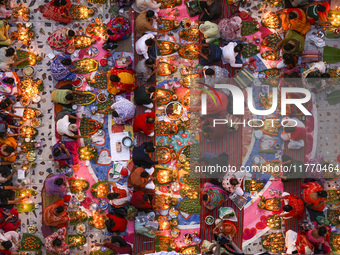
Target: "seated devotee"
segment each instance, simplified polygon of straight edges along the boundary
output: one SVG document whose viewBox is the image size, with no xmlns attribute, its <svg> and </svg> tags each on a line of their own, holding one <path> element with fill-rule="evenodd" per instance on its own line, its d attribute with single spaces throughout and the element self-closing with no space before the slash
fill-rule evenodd
<svg viewBox="0 0 340 255">
<path fill-rule="evenodd" d="M 202 196 L 203 204 L 208 210 L 212 210 L 217 207 L 221 206 L 228 198 L 228 193 L 222 188 L 216 185 L 206 182 L 203 187 L 202 192 Z"/>
<path fill-rule="evenodd" d="M 155 27 L 157 24 L 154 25 L 154 21 L 157 22 L 159 22 L 158 18 L 153 10 L 144 10 L 138 15 L 135 21 L 135 31 L 137 34 L 137 36 L 141 36 L 147 32 L 151 32 L 160 33 L 164 35 L 166 34 L 166 32 L 159 30 Z"/>
<path fill-rule="evenodd" d="M 141 167 L 138 167 L 131 171 L 128 181 L 129 186 L 139 189 L 143 189 L 143 188 L 151 190 L 153 190 L 155 189 L 155 185 L 153 181 L 155 178 L 150 176 L 150 174 Z"/>
<path fill-rule="evenodd" d="M 241 38 L 242 19 L 240 17 L 236 16 L 235 16 L 231 18 L 225 18 L 220 20 L 218 24 L 220 34 L 222 39 L 226 41 L 233 40 Z"/>
<path fill-rule="evenodd" d="M 285 68 L 285 67 L 289 69 L 294 69 L 298 63 L 298 56 L 294 54 L 290 53 L 284 53 L 283 55 L 283 59 L 282 61 L 278 63 L 277 68 L 280 69 Z"/>
<path fill-rule="evenodd" d="M 245 174 L 241 172 L 231 173 L 227 172 L 223 178 L 222 185 L 225 190 L 231 193 L 237 194 L 239 196 L 243 196 L 244 194 L 244 192 L 241 186 L 243 182 Z"/>
<path fill-rule="evenodd" d="M 23 188 L 18 186 L 8 186 L 0 185 L 0 207 L 3 209 L 12 209 L 14 205 L 19 204 L 17 203 L 22 203 L 25 199 L 29 197 L 30 196 L 15 198 L 15 191 L 20 190 L 24 189 Z"/>
<path fill-rule="evenodd" d="M 322 212 L 326 205 L 327 196 L 328 196 L 327 192 L 323 189 L 321 185 L 315 182 L 308 182 L 310 183 L 305 183 L 300 187 L 304 188 L 302 195 L 302 198 L 308 208 L 313 209 L 311 210 Z M 309 215 L 312 217 L 313 219 L 313 215 Z"/>
<path fill-rule="evenodd" d="M 145 191 L 140 190 L 135 192 L 134 192 L 131 198 L 131 205 L 135 207 L 137 210 L 147 212 L 152 211 L 152 204 L 148 195 L 143 192 Z"/>
<path fill-rule="evenodd" d="M 18 216 L 18 212 L 17 209 L 14 208 L 10 209 L 4 209 L 0 208 L 0 230 L 1 228 L 4 232 L 15 231 L 20 227 L 21 223 Z"/>
<path fill-rule="evenodd" d="M 112 214 L 107 214 L 107 218 L 108 218 L 105 222 L 106 227 L 108 232 L 112 233 L 117 232 L 122 233 L 120 232 L 125 232 L 127 225 L 128 222 L 127 221 L 125 218 L 121 218 L 116 216 Z"/>
<path fill-rule="evenodd" d="M 8 116 L 13 118 L 22 119 L 22 116 L 17 115 L 12 112 L 16 112 L 14 105 L 15 103 L 10 97 L 6 97 L 3 101 L 0 102 L 0 113 L 3 114 L 8 115 Z"/>
<path fill-rule="evenodd" d="M 17 150 L 18 144 L 15 138 L 11 137 L 7 137 L 9 138 L 0 138 L 0 156 L 4 161 L 13 162 L 16 160 L 17 156 L 22 150 L 19 151 Z"/>
<path fill-rule="evenodd" d="M 72 108 L 72 104 L 76 104 L 81 101 L 81 98 L 77 99 L 75 99 L 76 94 L 77 95 L 81 97 L 85 97 L 86 95 L 75 90 L 67 89 L 65 89 L 65 85 L 62 89 L 54 89 L 51 94 L 52 98 L 52 102 L 56 104 L 59 104 L 63 106 L 68 108 Z"/>
<path fill-rule="evenodd" d="M 10 167 L 6 166 L 0 166 L 0 185 L 10 186 L 12 186 L 7 184 L 10 184 L 12 179 L 13 175 L 17 173 L 17 169 L 14 168 L 12 172 L 10 171 Z"/>
<path fill-rule="evenodd" d="M 312 229 L 307 232 L 307 237 L 309 241 L 314 247 L 314 254 L 329 254 L 331 251 L 330 240 L 330 236 L 331 230 L 329 226 L 325 226 L 323 225 L 316 228 Z"/>
<path fill-rule="evenodd" d="M 200 64 L 204 66 L 213 64 L 214 63 L 221 60 L 222 55 L 222 51 L 220 46 L 212 43 L 206 44 L 207 43 L 203 43 L 199 53 L 200 57 Z"/>
<path fill-rule="evenodd" d="M 72 54 L 75 50 L 74 41 L 75 33 L 72 29 L 64 28 L 60 28 L 51 34 L 48 38 L 47 42 L 52 49 L 63 52 L 67 54 Z"/>
<path fill-rule="evenodd" d="M 70 121 L 70 118 L 75 118 L 74 116 L 70 115 L 65 115 L 63 118 L 58 120 L 56 126 L 56 131 L 60 136 L 62 140 L 62 136 L 65 135 L 71 138 L 77 139 L 80 138 L 89 138 L 89 136 L 83 136 L 75 134 L 76 133 L 78 132 L 78 127 L 76 124 L 72 124 Z"/>
<path fill-rule="evenodd" d="M 305 40 L 303 36 L 297 32 L 292 30 L 289 30 L 286 35 L 284 39 L 280 42 L 278 44 L 274 50 L 280 50 L 283 46 L 283 54 L 287 53 L 299 56 L 300 55 L 301 55 L 304 50 Z"/>
<path fill-rule="evenodd" d="M 303 10 L 296 8 L 292 8 L 288 9 L 284 9 L 282 13 L 281 14 L 282 24 L 282 28 L 284 31 L 293 30 L 298 32 L 302 35 L 304 35 L 310 30 L 311 26 L 311 24 L 307 21 L 305 12 Z"/>
<path fill-rule="evenodd" d="M 138 62 L 135 68 L 135 74 L 137 78 L 138 79 L 143 82 L 145 83 L 149 81 L 151 81 L 152 77 L 156 74 L 158 70 L 155 60 L 151 58 L 147 58 L 149 59 L 143 59 Z"/>
<path fill-rule="evenodd" d="M 322 2 L 324 3 L 319 2 L 315 2 L 308 7 L 306 11 L 307 19 L 308 22 L 313 25 L 316 24 L 321 24 L 319 25 L 327 24 L 328 18 L 328 14 L 330 10 L 330 6 L 328 2 Z"/>
<path fill-rule="evenodd" d="M 125 206 L 127 202 L 129 202 L 131 197 L 130 192 L 127 187 L 126 185 L 121 185 L 118 183 L 111 182 L 111 188 L 110 192 L 107 196 L 108 199 L 110 204 L 115 207 L 120 207 Z"/>
<path fill-rule="evenodd" d="M 59 200 L 44 208 L 42 219 L 42 224 L 46 226 L 55 226 L 56 228 L 60 228 L 67 227 L 70 219 L 68 215 L 67 208 L 64 201 L 63 200 Z"/>
<path fill-rule="evenodd" d="M 107 90 L 110 94 L 117 95 L 126 92 L 131 92 L 137 88 L 137 85 L 135 85 L 135 78 L 134 71 L 131 69 L 121 69 L 113 67 L 108 73 L 109 77 L 109 82 Z"/>
<path fill-rule="evenodd" d="M 229 73 L 225 68 L 222 68 L 218 66 L 214 65 L 215 66 L 204 66 L 202 70 L 203 72 L 205 85 L 206 84 L 213 86 L 216 84 L 223 84 L 227 81 Z"/>
<path fill-rule="evenodd" d="M 136 0 L 135 3 L 136 9 L 137 12 L 141 12 L 147 10 L 151 10 L 157 13 L 158 12 L 161 5 L 161 3 L 158 3 L 154 0 Z"/>
<path fill-rule="evenodd" d="M 143 85 L 141 85 L 137 87 L 137 88 L 134 92 L 134 100 L 136 104 L 137 105 L 146 107 L 150 109 L 153 108 L 154 104 L 153 103 L 153 96 L 156 90 L 155 87 L 151 86 L 147 88 Z"/>
<path fill-rule="evenodd" d="M 215 234 L 214 236 L 216 244 L 215 254 L 221 254 L 223 253 L 219 253 L 222 249 L 222 248 L 226 250 L 226 254 L 243 255 L 244 255 L 243 251 L 233 242 L 232 237 L 231 235 L 226 235 L 222 233 L 218 233 L 217 235 Z M 268 255 L 265 253 L 260 253 L 263 255 Z"/>
<path fill-rule="evenodd" d="M 74 80 L 76 77 L 75 71 L 77 71 L 73 66 L 71 58 L 67 55 L 58 55 L 58 56 L 54 58 L 50 67 L 51 73 L 53 78 L 59 81 L 66 80 Z"/>
<path fill-rule="evenodd" d="M 303 201 L 297 197 L 299 196 L 293 195 L 288 194 L 290 193 L 284 192 L 281 197 L 280 197 L 277 199 L 283 200 L 283 204 L 284 204 L 282 208 L 283 212 L 278 216 L 283 217 L 283 219 L 289 219 L 293 217 L 297 217 L 297 219 L 302 219 L 303 214 L 304 210 L 304 205 Z"/>
<path fill-rule="evenodd" d="M 288 145 L 288 149 L 294 150 L 303 148 L 305 144 L 303 139 L 306 137 L 306 128 L 302 121 L 299 120 L 295 118 L 293 118 L 296 122 L 296 126 L 291 126 L 294 125 L 292 122 L 288 122 L 284 128 L 283 126 L 283 131 L 281 134 L 281 138 L 285 141 L 289 141 Z"/>
<path fill-rule="evenodd" d="M 144 58 L 147 59 L 149 58 L 156 59 L 157 55 L 156 54 L 156 50 L 155 45 L 159 46 L 158 45 L 158 43 L 154 35 L 150 33 L 144 34 L 141 38 L 136 41 L 135 46 L 136 53 L 139 55 L 143 55 Z"/>
<path fill-rule="evenodd" d="M 124 240 L 121 236 L 113 235 L 111 238 L 111 240 L 106 239 L 102 244 L 100 243 L 95 243 L 95 246 L 102 246 L 114 251 L 115 254 L 122 254 L 129 255 L 133 254 L 132 251 L 132 246 Z"/>
<path fill-rule="evenodd" d="M 51 1 L 43 5 L 39 6 L 38 10 L 42 13 L 44 18 L 51 19 L 54 21 L 62 23 L 68 23 L 72 22 L 72 17 L 71 17 L 69 12 L 71 7 L 71 1 L 69 0 L 51 0 Z"/>
<path fill-rule="evenodd" d="M 67 194 L 68 190 L 68 182 L 65 175 L 63 174 L 59 174 L 50 177 L 46 179 L 45 184 L 45 189 L 46 195 L 52 196 L 56 196 L 63 197 Z"/>
<path fill-rule="evenodd" d="M 0 47 L 7 46 L 11 45 L 11 40 L 9 34 L 9 28 L 10 26 L 7 20 L 3 19 L 1 19 L 0 22 Z"/>
<path fill-rule="evenodd" d="M 219 0 L 208 0 L 204 1 L 200 0 L 199 3 L 203 13 L 200 19 L 202 21 L 213 21 L 219 19 L 222 14 L 222 7 Z"/>
<path fill-rule="evenodd" d="M 130 101 L 122 97 L 116 97 L 116 99 L 115 103 L 110 106 L 112 107 L 109 107 L 99 112 L 102 112 L 111 109 L 109 108 L 113 109 L 112 115 L 114 120 L 116 124 L 123 124 L 134 117 L 135 113 L 136 106 Z"/>
<path fill-rule="evenodd" d="M 133 131 L 135 132 L 139 131 L 150 137 L 154 136 L 154 126 L 155 116 L 155 112 L 146 112 L 146 113 L 139 115 L 134 119 L 133 127 Z"/>
<path fill-rule="evenodd" d="M 18 251 L 18 250 L 20 246 L 19 241 L 20 243 L 19 235 L 20 234 L 15 231 L 11 231 L 4 233 L 0 233 L 0 253 L 5 254 L 19 254 Z"/>
<path fill-rule="evenodd" d="M 66 235 L 67 235 L 67 231 L 65 227 L 62 228 L 50 235 L 45 238 L 45 246 L 46 250 L 53 253 L 57 253 L 59 255 L 66 255 L 70 254 L 70 250 L 69 248 L 73 246 L 75 244 L 74 242 L 69 244 Z"/>
<path fill-rule="evenodd" d="M 237 40 L 238 41 L 233 42 L 229 42 L 224 46 L 221 48 L 222 52 L 222 60 L 224 64 L 225 64 L 229 63 L 231 67 L 237 68 L 241 68 L 247 65 L 247 63 L 243 63 L 243 62 L 241 59 L 241 55 L 243 50 L 243 46 L 242 42 Z"/>
<path fill-rule="evenodd" d="M 132 154 L 132 159 L 134 164 L 139 167 L 143 167 L 150 175 L 154 172 L 153 165 L 159 164 L 158 163 L 158 161 L 153 161 L 150 157 L 149 155 L 154 152 L 155 152 L 155 148 L 153 142 L 145 142 L 139 146 L 135 147 L 134 148 Z"/>
<path fill-rule="evenodd" d="M 16 66 L 24 62 L 29 60 L 29 58 L 25 58 L 21 60 L 17 61 L 16 62 L 16 57 L 15 50 L 12 48 L 8 47 L 2 47 L 4 48 L 0 48 L 0 70 L 5 71 L 10 71 L 11 69 L 11 67 Z"/>
<path fill-rule="evenodd" d="M 55 161 L 56 160 L 62 164 L 66 164 L 71 166 L 73 165 L 77 165 L 79 162 L 79 152 L 78 154 L 79 147 L 79 143 L 75 141 L 70 141 L 66 142 L 60 142 L 56 144 L 52 147 L 52 155 Z"/>
<path fill-rule="evenodd" d="M 213 231 L 215 238 L 215 239 L 219 239 L 215 237 L 231 236 L 230 237 L 230 239 L 234 238 L 237 232 L 238 232 L 235 222 L 233 222 L 229 220 L 222 220 L 217 224 L 213 230 Z"/>
<path fill-rule="evenodd" d="M 284 171 L 280 177 L 282 182 L 287 182 L 285 181 L 300 179 L 304 177 L 305 175 L 305 169 L 304 164 L 300 161 L 296 160 L 291 157 L 287 155 L 283 154 L 281 158 L 282 164 L 284 166 L 290 170 L 292 171 Z M 303 169 L 303 171 L 295 171 L 292 169 Z"/>
</svg>

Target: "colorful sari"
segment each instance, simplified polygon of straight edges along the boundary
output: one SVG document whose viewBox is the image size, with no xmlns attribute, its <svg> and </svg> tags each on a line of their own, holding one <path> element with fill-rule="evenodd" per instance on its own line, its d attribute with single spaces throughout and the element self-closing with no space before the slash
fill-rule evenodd
<svg viewBox="0 0 340 255">
<path fill-rule="evenodd" d="M 45 246 L 47 251 L 54 252 L 60 255 L 66 255 L 70 254 L 70 250 L 69 250 L 66 238 L 67 231 L 65 227 L 63 227 L 56 232 L 49 236 L 45 238 Z M 53 241 L 57 238 L 58 238 L 62 241 L 62 245 L 60 247 L 56 247 L 52 245 Z"/>
<path fill-rule="evenodd" d="M 60 148 L 62 151 L 60 155 L 56 157 L 54 156 L 52 157 L 60 163 L 64 165 L 65 164 L 72 166 L 73 165 L 77 165 L 79 162 L 79 157 L 78 159 L 79 152 L 78 154 L 79 146 L 79 145 L 77 141 L 70 141 L 68 142 L 63 142 L 63 145 L 64 143 L 66 149 L 69 151 L 70 155 L 71 156 L 68 156 L 60 144 L 58 143 L 53 146 L 52 150 L 52 152 L 54 148 Z"/>
<path fill-rule="evenodd" d="M 111 75 L 116 75 L 120 78 L 120 82 L 112 82 L 109 80 L 109 82 L 107 90 L 110 94 L 117 95 L 126 92 L 131 92 L 136 89 L 134 72 L 131 68 L 131 70 L 127 70 L 115 68 L 112 68 L 108 73 L 108 77 L 110 78 Z"/>
<path fill-rule="evenodd" d="M 210 210 L 212 210 L 217 207 L 222 205 L 224 202 L 228 197 L 228 193 L 221 188 L 221 187 L 214 185 L 210 183 L 205 183 L 203 189 L 202 193 L 203 195 L 206 194 L 208 195 L 208 201 L 204 201 L 203 203 L 206 208 Z"/>
<path fill-rule="evenodd" d="M 6 146 L 11 146 L 15 149 L 16 149 L 18 144 L 14 137 L 10 137 L 8 138 L 2 139 L 1 137 L 0 142 L 0 157 L 3 158 L 4 161 L 13 162 L 14 162 L 17 156 L 16 154 L 12 153 L 7 153 L 3 151 L 5 145 Z"/>
<path fill-rule="evenodd" d="M 71 7 L 71 2 L 70 0 L 66 0 L 67 2 L 65 6 L 55 6 L 54 4 L 54 0 L 51 0 L 50 2 L 40 6 L 39 9 L 39 11 L 44 15 L 42 16 L 48 19 L 51 19 L 57 22 L 64 23 L 68 23 L 72 22 L 72 19 L 63 17 L 62 15 L 64 14 L 68 14 Z"/>
<path fill-rule="evenodd" d="M 304 11 L 298 8 L 290 8 L 284 10 L 281 15 L 282 23 L 282 28 L 286 31 L 290 30 L 294 30 L 298 32 L 302 35 L 304 35 L 310 30 L 311 26 L 311 25 L 307 20 L 306 15 Z M 290 13 L 293 12 L 297 14 L 299 16 L 295 19 L 289 19 L 289 13 Z"/>
<path fill-rule="evenodd" d="M 51 195 L 63 197 L 66 195 L 67 191 L 67 186 L 64 185 L 58 186 L 54 183 L 57 179 L 61 178 L 63 179 L 65 184 L 67 183 L 67 180 L 65 175 L 63 174 L 60 174 L 53 176 L 46 179 L 45 184 L 45 191 L 47 195 Z"/>
<path fill-rule="evenodd" d="M 74 42 L 74 38 L 69 38 L 68 35 L 68 31 L 72 29 L 64 28 L 60 28 L 62 29 L 59 29 L 54 32 L 49 36 L 47 41 L 50 47 L 55 50 L 65 52 L 63 53 L 71 54 L 73 53 L 75 49 Z"/>
<path fill-rule="evenodd" d="M 0 208 L 0 229 L 1 229 L 5 232 L 12 231 L 16 231 L 16 230 L 21 224 L 21 223 L 18 217 L 18 212 L 17 210 L 13 208 L 9 210 L 10 209 L 4 209 Z M 6 221 L 6 219 L 9 217 L 4 213 L 9 213 L 14 216 L 11 217 L 11 218 Z"/>
<path fill-rule="evenodd" d="M 46 226 L 54 226 L 58 228 L 67 227 L 69 222 L 69 217 L 67 211 L 67 207 L 65 206 L 65 202 L 62 200 L 58 200 L 44 209 L 42 219 L 42 224 Z M 64 212 L 63 212 L 59 214 L 56 212 L 57 207 L 58 207 L 60 206 L 64 207 Z"/>
<path fill-rule="evenodd" d="M 70 58 L 69 56 L 65 55 L 58 55 L 53 61 L 50 68 L 53 78 L 59 81 L 64 80 L 73 80 L 76 78 L 76 74 L 74 72 L 70 72 L 69 68 L 70 69 L 74 69 L 74 67 L 72 64 L 68 66 L 63 65 L 61 62 L 63 59 Z"/>
<path fill-rule="evenodd" d="M 284 51 L 284 53 L 290 53 L 298 55 L 302 54 L 302 53 L 304 50 L 305 40 L 303 36 L 297 32 L 293 31 L 294 30 L 289 30 L 286 35 L 285 39 L 282 41 L 283 45 L 291 41 L 294 42 L 295 46 L 293 50 L 289 51 Z"/>
<path fill-rule="evenodd" d="M 302 197 L 304 202 L 312 206 L 311 210 L 312 209 L 316 211 L 323 211 L 324 207 L 325 209 L 326 204 L 320 205 L 321 203 L 325 201 L 325 198 L 319 197 L 316 199 L 311 198 L 310 194 L 313 193 L 323 190 L 323 189 L 320 184 L 319 184 L 315 182 L 308 182 L 310 183 L 306 183 L 301 186 L 302 188 L 306 188 L 303 190 Z"/>
</svg>

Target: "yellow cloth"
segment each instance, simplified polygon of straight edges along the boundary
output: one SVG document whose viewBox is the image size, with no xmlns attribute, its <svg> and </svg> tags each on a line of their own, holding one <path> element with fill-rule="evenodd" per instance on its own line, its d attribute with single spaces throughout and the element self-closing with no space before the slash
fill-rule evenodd
<svg viewBox="0 0 340 255">
<path fill-rule="evenodd" d="M 282 15 L 281 13 L 282 25 L 283 30 L 287 31 L 290 30 L 294 30 L 298 32 L 302 35 L 304 35 L 310 30 L 311 26 L 311 25 L 307 20 L 305 12 L 304 12 L 300 9 L 294 8 L 294 11 L 298 16 L 298 18 L 289 20 L 289 11 L 290 13 L 293 9 L 287 9 L 283 10 Z M 300 17 L 301 17 L 301 19 L 297 19 Z"/>
<path fill-rule="evenodd" d="M 120 82 L 126 84 L 134 84 L 135 80 L 135 79 L 134 75 L 126 72 L 122 72 L 117 75 L 120 78 Z"/>
<path fill-rule="evenodd" d="M 14 148 L 15 149 L 16 149 L 18 144 L 16 140 L 14 139 L 16 138 L 10 137 L 5 139 L 1 138 L 0 140 L 0 144 L 5 144 Z M 8 157 L 3 157 L 3 160 L 9 162 L 14 162 L 17 156 L 16 153 L 15 155 Z"/>
</svg>

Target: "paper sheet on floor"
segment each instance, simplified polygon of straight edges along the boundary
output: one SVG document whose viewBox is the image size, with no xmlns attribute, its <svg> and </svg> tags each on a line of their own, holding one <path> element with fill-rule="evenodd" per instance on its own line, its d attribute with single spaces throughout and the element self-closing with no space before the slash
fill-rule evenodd
<svg viewBox="0 0 340 255">
<path fill-rule="evenodd" d="M 116 150 L 116 146 L 117 142 L 122 142 L 122 139 L 127 136 L 129 136 L 128 132 L 121 132 L 119 133 L 114 133 L 110 135 L 110 139 L 111 157 L 112 161 L 119 159 L 120 160 L 130 160 L 130 149 L 122 144 L 121 149 L 122 147 L 121 152 L 117 152 Z"/>
</svg>

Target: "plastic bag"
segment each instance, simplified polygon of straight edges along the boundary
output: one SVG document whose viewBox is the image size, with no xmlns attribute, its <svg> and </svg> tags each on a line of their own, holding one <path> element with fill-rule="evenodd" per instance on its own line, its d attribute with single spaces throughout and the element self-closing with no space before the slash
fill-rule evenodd
<svg viewBox="0 0 340 255">
<path fill-rule="evenodd" d="M 233 208 L 227 207 L 222 207 L 218 210 L 219 216 L 219 218 L 223 220 L 227 220 L 237 222 L 238 218 L 237 220 L 236 214 Z"/>
</svg>

